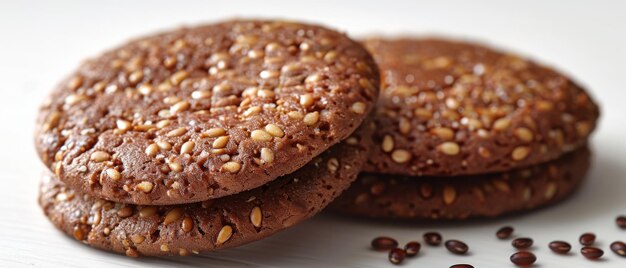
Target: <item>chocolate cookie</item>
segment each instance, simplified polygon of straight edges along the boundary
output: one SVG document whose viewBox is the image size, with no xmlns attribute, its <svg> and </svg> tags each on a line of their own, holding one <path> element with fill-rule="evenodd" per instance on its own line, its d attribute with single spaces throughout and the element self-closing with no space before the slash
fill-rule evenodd
<svg viewBox="0 0 626 268">
<path fill-rule="evenodd" d="M 39 199 L 40 204 L 48 218 L 59 228 L 76 239 L 94 247 L 135 257 L 141 255 L 186 255 L 232 247 L 261 239 L 293 225 L 317 213 L 329 203 L 354 181 L 367 156 L 366 147 L 356 138 L 351 137 L 346 142 L 336 145 L 294 173 L 277 179 L 259 188 L 233 195 L 193 204 L 166 206 L 151 206 L 129 205 L 111 202 L 81 194 L 67 187 L 53 175 L 48 173 L 44 176 Z"/>
<path fill-rule="evenodd" d="M 599 112 L 598 107 L 584 90 L 562 74 L 518 56 L 470 43 L 433 39 L 404 39 L 390 40 L 372 39 L 363 42 L 375 57 L 381 71 L 381 95 L 376 113 L 378 130 L 375 134 L 376 144 L 367 171 L 389 174 L 443 176 L 477 174 L 504 171 L 550 161 L 583 145 L 595 127 Z"/>
<path fill-rule="evenodd" d="M 280 176 L 293 172 L 327 149 L 352 133 L 367 115 L 378 95 L 379 73 L 371 57 L 363 47 L 342 34 L 319 26 L 273 21 L 231 21 L 217 24 L 177 30 L 133 41 L 86 62 L 54 91 L 39 113 L 36 146 L 41 159 L 67 186 L 96 197 L 118 202 L 138 204 L 177 204 L 208 200 L 258 187 Z"/>
<path fill-rule="evenodd" d="M 362 174 L 357 182 L 331 205 L 332 209 L 345 214 L 379 218 L 432 219 L 458 220 L 473 217 L 493 217 L 509 213 L 528 210 L 558 202 L 574 192 L 583 179 L 590 163 L 590 151 L 584 147 L 551 162 L 507 172 L 456 178 L 439 178 L 427 177 L 416 179 L 412 177 L 372 174 Z"/>
</svg>

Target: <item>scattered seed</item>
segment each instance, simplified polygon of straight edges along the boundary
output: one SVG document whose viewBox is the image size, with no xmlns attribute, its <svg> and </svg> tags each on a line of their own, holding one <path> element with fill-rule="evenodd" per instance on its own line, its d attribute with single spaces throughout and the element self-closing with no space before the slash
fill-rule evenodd
<svg viewBox="0 0 626 268">
<path fill-rule="evenodd" d="M 470 248 L 464 242 L 457 240 L 447 240 L 445 243 L 445 247 L 452 253 L 459 255 L 465 254 L 468 250 Z"/>
<path fill-rule="evenodd" d="M 439 233 L 435 232 L 426 232 L 428 233 L 424 233 L 423 238 L 426 244 L 433 246 L 437 246 L 441 244 L 442 240 L 442 236 Z"/>
<path fill-rule="evenodd" d="M 521 266 L 529 266 L 535 263 L 536 259 L 536 257 L 533 253 L 525 251 L 515 252 L 510 258 L 510 261 L 516 265 Z"/>
<path fill-rule="evenodd" d="M 612 243 L 611 242 L 610 248 L 614 253 L 622 257 L 626 257 L 626 243 L 620 241 L 616 241 Z"/>
<path fill-rule="evenodd" d="M 271 149 L 267 148 L 262 148 L 260 154 L 260 158 L 261 156 L 262 163 L 269 163 L 273 162 L 274 158 L 274 153 Z"/>
<path fill-rule="evenodd" d="M 581 249 L 581 254 L 586 258 L 591 260 L 595 260 L 600 258 L 603 254 L 604 253 L 603 250 L 600 249 L 595 247 L 586 246 Z"/>
<path fill-rule="evenodd" d="M 389 253 L 388 257 L 389 261 L 393 264 L 399 264 L 404 260 L 406 256 L 406 252 L 402 249 L 398 248 L 393 248 Z"/>
<path fill-rule="evenodd" d="M 554 241 L 549 243 L 549 248 L 554 252 L 558 254 L 567 254 L 571 249 L 571 245 L 568 243 L 564 241 Z"/>
<path fill-rule="evenodd" d="M 383 251 L 390 250 L 398 247 L 398 243 L 395 239 L 388 237 L 382 236 L 380 237 L 376 237 L 376 238 L 372 240 L 371 245 L 374 250 Z"/>
<path fill-rule="evenodd" d="M 616 218 L 616 223 L 618 227 L 622 229 L 626 229 L 626 215 L 621 215 Z"/>
<path fill-rule="evenodd" d="M 496 232 L 496 236 L 500 239 L 506 239 L 510 238 L 514 230 L 513 227 L 509 226 L 506 226 L 501 228 Z"/>
<path fill-rule="evenodd" d="M 419 242 L 415 241 L 410 241 L 412 242 L 409 242 L 405 245 L 404 250 L 407 256 L 410 257 L 414 256 L 418 254 L 421 248 L 421 244 Z"/>
<path fill-rule="evenodd" d="M 512 246 L 518 249 L 525 249 L 530 248 L 533 244 L 533 240 L 530 238 L 517 238 L 512 241 Z"/>
<path fill-rule="evenodd" d="M 596 238 L 595 234 L 591 233 L 585 233 L 581 235 L 579 239 L 580 244 L 586 246 L 590 246 L 594 244 Z"/>
</svg>

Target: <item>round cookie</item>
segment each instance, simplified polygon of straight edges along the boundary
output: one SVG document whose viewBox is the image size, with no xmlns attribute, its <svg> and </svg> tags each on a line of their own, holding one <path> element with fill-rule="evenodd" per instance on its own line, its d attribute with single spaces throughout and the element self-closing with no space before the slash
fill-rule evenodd
<svg viewBox="0 0 626 268">
<path fill-rule="evenodd" d="M 177 30 L 136 40 L 87 61 L 54 91 L 40 110 L 36 135 L 36 146 L 41 159 L 67 186 L 96 197 L 123 203 L 160 205 L 197 202 L 233 194 L 258 187 L 280 176 L 293 172 L 333 145 L 349 136 L 368 114 L 378 95 L 379 73 L 369 53 L 360 45 L 342 34 L 319 26 L 275 21 L 229 21 L 223 23 Z"/>
<path fill-rule="evenodd" d="M 427 177 L 416 179 L 412 177 L 372 174 L 362 174 L 356 183 L 330 206 L 333 210 L 349 215 L 379 218 L 428 219 L 457 220 L 479 217 L 493 217 L 515 212 L 525 211 L 556 203 L 573 193 L 585 176 L 590 164 L 590 151 L 584 146 L 554 161 L 509 172 L 458 178 L 439 178 Z"/>
<path fill-rule="evenodd" d="M 451 176 L 500 172 L 550 161 L 583 145 L 596 125 L 599 109 L 587 93 L 567 77 L 539 64 L 508 53 L 497 51 L 480 45 L 439 39 L 371 39 L 363 42 L 376 60 L 381 71 L 381 94 L 376 113 L 377 131 L 375 135 L 375 146 L 366 171 L 388 174 L 422 176 Z"/>
<path fill-rule="evenodd" d="M 81 194 L 67 187 L 50 173 L 46 173 L 41 187 L 39 201 L 47 217 L 60 229 L 76 239 L 94 247 L 135 257 L 141 255 L 184 255 L 227 248 L 258 240 L 291 226 L 317 213 L 348 187 L 355 179 L 367 156 L 367 146 L 363 146 L 357 138 L 351 137 L 346 141 L 331 148 L 294 173 L 277 179 L 261 187 L 234 195 L 192 204 L 167 206 L 148 206 L 120 204 L 91 197 L 85 194 Z"/>
</svg>

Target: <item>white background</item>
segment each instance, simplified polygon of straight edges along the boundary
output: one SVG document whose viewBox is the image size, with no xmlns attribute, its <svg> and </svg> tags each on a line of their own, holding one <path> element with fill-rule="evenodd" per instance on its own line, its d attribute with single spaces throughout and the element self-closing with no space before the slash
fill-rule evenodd
<svg viewBox="0 0 626 268">
<path fill-rule="evenodd" d="M 425 230 L 439 230 L 447 238 L 456 238 L 468 242 L 471 255 L 454 257 L 442 248 L 424 247 L 418 258 L 406 261 L 406 267 L 447 267 L 455 263 L 470 263 L 477 267 L 512 267 L 508 259 L 513 250 L 509 243 L 498 241 L 493 234 L 503 224 L 512 224 L 519 234 L 535 238 L 534 251 L 538 257 L 537 267 L 626 267 L 626 258 L 620 258 L 607 249 L 612 240 L 626 240 L 626 232 L 615 227 L 614 217 L 626 212 L 626 1 L 425 1 L 329 1 L 283 2 L 263 0 L 245 2 L 237 1 L 13 1 L 1 0 L 0 9 L 0 183 L 0 267 L 37 266 L 41 267 L 164 266 L 217 266 L 390 267 L 385 254 L 367 250 L 373 236 L 384 234 L 407 240 L 420 238 Z M 593 138 L 595 157 L 591 173 L 581 192 L 563 204 L 533 213 L 495 220 L 452 223 L 416 223 L 374 222 L 322 214 L 303 224 L 265 240 L 235 249 L 190 258 L 143 258 L 138 260 L 91 249 L 57 232 L 43 215 L 36 203 L 38 177 L 42 168 L 33 149 L 32 131 L 38 104 L 59 79 L 76 67 L 81 60 L 136 36 L 182 25 L 213 21 L 235 16 L 288 18 L 321 23 L 347 32 L 356 37 L 374 33 L 399 34 L 435 34 L 479 40 L 521 53 L 558 68 L 587 86 L 602 106 L 602 121 Z M 578 251 L 577 238 L 584 231 L 595 231 L 606 254 L 602 261 L 592 262 L 585 260 Z M 556 256 L 547 250 L 547 242 L 562 238 L 575 245 L 571 256 Z"/>
</svg>

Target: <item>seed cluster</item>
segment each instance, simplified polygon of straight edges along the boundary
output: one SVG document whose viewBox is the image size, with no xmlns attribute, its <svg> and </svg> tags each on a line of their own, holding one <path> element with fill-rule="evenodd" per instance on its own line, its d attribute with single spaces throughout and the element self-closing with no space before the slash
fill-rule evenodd
<svg viewBox="0 0 626 268">
<path fill-rule="evenodd" d="M 371 243 L 372 250 L 381 251 L 388 251 L 388 261 L 397 265 L 402 263 L 406 257 L 414 257 L 418 255 L 421 249 L 421 243 L 416 241 L 411 241 L 405 244 L 404 248 L 399 248 L 397 240 L 393 238 L 385 236 L 381 236 L 373 239 Z M 470 248 L 463 242 L 459 240 L 448 240 L 445 242 L 445 246 L 452 254 L 462 255 L 466 253 Z M 442 236 L 437 232 L 427 232 L 423 234 L 423 242 L 431 246 L 437 246 L 441 244 L 442 240 Z M 451 267 L 470 268 L 473 266 L 466 264 L 452 265 Z"/>
<path fill-rule="evenodd" d="M 370 39 L 363 42 L 373 55 L 381 70 L 381 101 L 376 110 L 377 132 L 374 137 L 379 144 L 366 171 L 408 175 L 462 175 L 505 171 L 517 167 L 546 162 L 583 145 L 590 132 L 594 129 L 598 113 L 597 107 L 585 91 L 561 74 L 514 55 L 507 54 L 474 44 L 432 39 L 398 39 L 392 40 Z"/>
<path fill-rule="evenodd" d="M 264 21 L 231 21 L 212 25 L 182 29 L 130 42 L 80 66 L 76 72 L 52 94 L 41 110 L 37 146 L 41 157 L 63 181 L 97 197 L 124 203 L 161 205 L 201 201 L 231 194 L 257 187 L 281 175 L 291 173 L 353 131 L 370 111 L 378 94 L 379 75 L 372 59 L 365 49 L 342 34 L 320 27 L 295 23 Z"/>
</svg>

